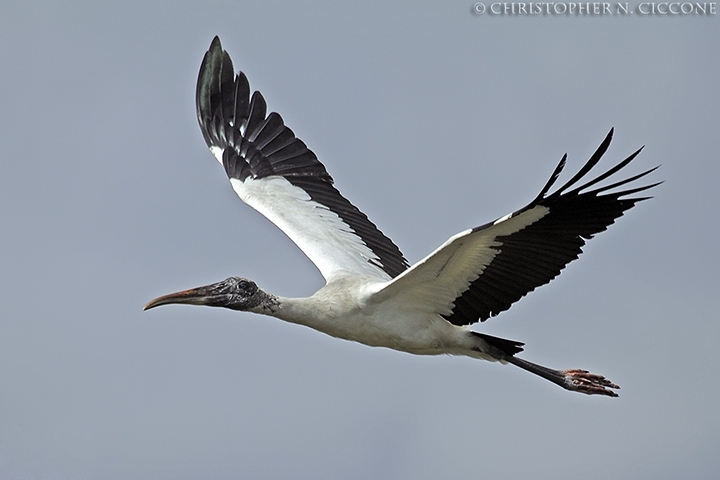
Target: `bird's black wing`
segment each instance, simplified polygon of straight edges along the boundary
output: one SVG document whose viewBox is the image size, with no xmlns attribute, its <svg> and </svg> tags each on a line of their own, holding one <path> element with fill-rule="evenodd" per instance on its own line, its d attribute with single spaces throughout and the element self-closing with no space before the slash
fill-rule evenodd
<svg viewBox="0 0 720 480">
<path fill-rule="evenodd" d="M 650 197 L 630 197 L 634 194 L 651 188 L 658 183 L 616 191 L 610 191 L 639 179 L 652 172 L 655 168 L 598 188 L 592 187 L 616 174 L 633 160 L 642 149 L 595 178 L 576 186 L 599 161 L 608 148 L 613 134 L 612 129 L 598 149 L 576 175 L 553 193 L 548 193 L 565 165 L 566 157 L 563 158 L 538 196 L 525 207 L 495 221 L 455 235 L 433 253 L 393 280 L 377 298 L 389 295 L 405 295 L 423 305 L 423 309 L 441 313 L 449 322 L 460 326 L 482 321 L 507 309 L 523 296 L 556 277 L 565 266 L 579 256 L 586 241 L 604 230 L 638 202 Z"/>
<path fill-rule="evenodd" d="M 251 96 L 248 80 L 242 72 L 235 75 L 232 62 L 216 36 L 202 62 L 197 84 L 196 101 L 197 116 L 206 143 L 223 165 L 234 189 L 241 199 L 264 215 L 286 233 L 316 265 L 327 280 L 339 271 L 373 275 L 387 279 L 397 276 L 409 266 L 396 245 L 377 228 L 369 219 L 334 188 L 333 180 L 316 156 L 284 123 L 280 115 L 274 112 L 266 115 L 266 101 L 257 90 Z"/>
</svg>

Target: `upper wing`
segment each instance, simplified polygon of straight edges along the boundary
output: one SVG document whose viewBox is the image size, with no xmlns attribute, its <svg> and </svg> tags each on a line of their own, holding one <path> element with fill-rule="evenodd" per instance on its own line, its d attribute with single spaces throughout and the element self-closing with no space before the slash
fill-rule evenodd
<svg viewBox="0 0 720 480">
<path fill-rule="evenodd" d="M 251 99 L 248 81 L 242 72 L 235 75 L 230 57 L 216 36 L 202 62 L 197 83 L 196 106 L 198 119 L 204 138 L 211 150 L 223 165 L 234 189 L 243 201 L 261 213 L 286 233 L 311 260 L 328 281 L 337 271 L 348 271 L 389 279 L 404 271 L 408 265 L 397 246 L 379 230 L 372 222 L 333 187 L 333 180 L 312 151 L 285 126 L 280 115 L 274 112 L 266 116 L 266 103 L 261 94 L 255 90 Z"/>
<path fill-rule="evenodd" d="M 586 240 L 604 230 L 638 202 L 647 198 L 622 198 L 658 185 L 654 184 L 610 193 L 605 192 L 638 179 L 652 172 L 655 168 L 612 184 L 591 190 L 587 189 L 616 173 L 632 161 L 642 149 L 599 176 L 576 188 L 569 190 L 595 166 L 610 145 L 612 129 L 600 146 L 581 170 L 565 184 L 552 194 L 547 194 L 565 165 L 565 155 L 538 196 L 524 208 L 490 223 L 455 235 L 434 252 L 387 284 L 385 288 L 377 293 L 379 299 L 397 296 L 424 310 L 437 312 L 456 325 L 465 325 L 485 320 L 507 309 L 523 296 L 556 277 L 567 264 L 578 257 Z"/>
</svg>

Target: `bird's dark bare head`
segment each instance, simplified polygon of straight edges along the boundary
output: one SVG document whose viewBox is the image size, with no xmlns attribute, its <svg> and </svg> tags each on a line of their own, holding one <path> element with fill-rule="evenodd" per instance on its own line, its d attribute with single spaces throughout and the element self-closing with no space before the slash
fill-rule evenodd
<svg viewBox="0 0 720 480">
<path fill-rule="evenodd" d="M 257 286 L 253 281 L 238 277 L 231 277 L 220 282 L 209 285 L 173 293 L 159 297 L 149 302 L 143 309 L 147 310 L 161 305 L 174 304 L 185 304 L 221 307 L 242 311 L 256 309 L 269 301 L 270 297 Z"/>
</svg>

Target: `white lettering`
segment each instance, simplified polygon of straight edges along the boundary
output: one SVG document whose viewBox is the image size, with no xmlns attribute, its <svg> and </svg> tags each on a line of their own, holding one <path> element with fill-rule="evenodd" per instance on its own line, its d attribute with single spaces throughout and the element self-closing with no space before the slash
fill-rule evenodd
<svg viewBox="0 0 720 480">
<path fill-rule="evenodd" d="M 491 15 L 504 16 L 553 15 L 569 16 L 602 15 L 626 15 L 632 13 L 629 2 L 620 2 L 613 4 L 606 2 L 529 2 L 525 1 L 515 2 L 496 1 L 488 4 L 478 2 L 473 4 L 472 10 L 476 15 L 481 15 L 488 11 Z M 643 1 L 636 6 L 634 11 L 641 15 L 683 16 L 692 15 L 700 16 L 711 15 L 716 15 L 717 2 L 666 1 L 656 2 Z"/>
</svg>

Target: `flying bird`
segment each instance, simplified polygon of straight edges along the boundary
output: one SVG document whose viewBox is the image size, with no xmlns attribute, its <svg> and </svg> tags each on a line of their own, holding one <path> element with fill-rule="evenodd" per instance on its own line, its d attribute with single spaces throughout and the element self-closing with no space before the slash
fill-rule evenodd
<svg viewBox="0 0 720 480">
<path fill-rule="evenodd" d="M 205 142 L 225 170 L 237 195 L 286 233 L 319 269 L 327 284 L 308 298 L 288 298 L 264 292 L 254 281 L 234 276 L 220 282 L 159 297 L 146 304 L 145 310 L 167 304 L 205 305 L 257 313 L 304 325 L 334 337 L 420 355 L 457 355 L 515 365 L 571 391 L 616 397 L 619 386 L 600 375 L 578 369 L 554 370 L 517 357 L 525 344 L 473 331 L 467 327 L 506 310 L 523 296 L 556 277 L 567 264 L 578 257 L 586 241 L 605 229 L 637 203 L 650 197 L 631 196 L 661 183 L 616 190 L 653 172 L 657 167 L 603 186 L 595 185 L 617 174 L 639 154 L 642 149 L 588 181 L 587 177 L 609 147 L 613 133 L 612 129 L 585 165 L 561 187 L 551 191 L 567 161 L 565 154 L 538 195 L 524 207 L 487 224 L 458 233 L 411 267 L 396 245 L 334 187 L 332 178 L 313 152 L 284 123 L 279 113 L 266 113 L 266 101 L 258 91 L 251 93 L 247 77 L 240 71 L 236 76 L 230 57 L 216 36 L 201 63 L 196 92 L 196 112 Z"/>
</svg>

